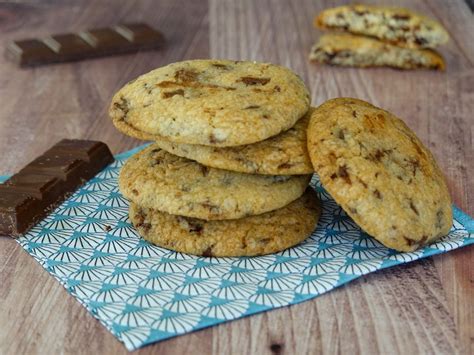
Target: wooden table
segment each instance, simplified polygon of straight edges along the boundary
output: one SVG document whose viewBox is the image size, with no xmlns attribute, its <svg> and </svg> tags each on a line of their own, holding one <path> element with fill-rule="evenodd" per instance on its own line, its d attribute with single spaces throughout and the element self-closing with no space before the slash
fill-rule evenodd
<svg viewBox="0 0 474 355">
<path fill-rule="evenodd" d="M 0 47 L 4 47 L 9 40 L 108 25 L 120 21 L 146 21 L 162 30 L 168 39 L 167 49 L 159 51 L 23 70 L 0 58 L 0 174 L 14 172 L 56 141 L 64 137 L 99 139 L 106 142 L 115 153 L 134 147 L 141 142 L 124 136 L 114 129 L 107 116 L 107 110 L 112 94 L 129 80 L 158 66 L 184 59 L 209 57 L 269 61 L 290 67 L 302 76 L 310 88 L 314 106 L 332 97 L 351 96 L 365 99 L 402 117 L 433 152 L 446 175 L 454 202 L 472 216 L 474 212 L 474 152 L 472 143 L 474 130 L 474 18 L 469 6 L 461 0 L 393 1 L 435 17 L 447 27 L 452 40 L 440 50 L 448 61 L 446 73 L 423 71 L 405 72 L 387 69 L 358 70 L 316 66 L 308 62 L 307 53 L 319 34 L 312 26 L 313 16 L 325 7 L 341 3 L 315 0 L 205 1 L 74 1 L 67 5 L 60 1 L 48 0 L 36 4 L 0 3 Z M 300 354 L 309 353 L 474 353 L 474 247 L 467 247 L 450 253 L 374 273 L 311 301 L 220 325 L 143 348 L 138 353 L 180 354 L 185 353 L 221 354 L 276 353 Z M 0 241 L 0 353 L 16 354 L 27 353 L 126 353 L 125 348 L 13 240 L 3 237 Z"/>
</svg>

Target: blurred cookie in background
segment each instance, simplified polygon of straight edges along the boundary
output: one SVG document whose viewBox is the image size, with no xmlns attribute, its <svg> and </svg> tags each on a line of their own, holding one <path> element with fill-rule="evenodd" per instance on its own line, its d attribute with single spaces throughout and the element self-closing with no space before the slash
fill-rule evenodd
<svg viewBox="0 0 474 355">
<path fill-rule="evenodd" d="M 322 35 L 317 43 L 312 47 L 309 58 L 315 62 L 334 65 L 360 67 L 377 67 L 386 66 L 399 69 L 422 69 L 445 70 L 446 66 L 444 59 L 434 48 L 448 42 L 450 36 L 441 24 L 432 19 L 403 8 L 366 5 L 347 5 L 324 10 L 316 16 L 314 23 L 317 28 L 335 31 Z"/>
<path fill-rule="evenodd" d="M 386 66 L 401 69 L 424 69 L 445 70 L 445 62 L 442 56 L 434 50 L 428 49 L 411 49 L 400 47 L 379 41 L 368 37 L 342 33 L 329 33 L 321 36 L 319 40 L 312 48 L 310 54 L 310 60 L 315 62 L 334 65 L 362 67 L 375 67 Z"/>
<path fill-rule="evenodd" d="M 346 31 L 350 33 L 373 37 L 385 42 L 403 47 L 415 49 L 418 48 L 434 48 L 440 45 L 447 43 L 449 39 L 448 33 L 440 23 L 428 17 L 419 14 L 404 8 L 358 4 L 337 7 L 324 10 L 315 18 L 315 25 L 320 28 Z"/>
</svg>

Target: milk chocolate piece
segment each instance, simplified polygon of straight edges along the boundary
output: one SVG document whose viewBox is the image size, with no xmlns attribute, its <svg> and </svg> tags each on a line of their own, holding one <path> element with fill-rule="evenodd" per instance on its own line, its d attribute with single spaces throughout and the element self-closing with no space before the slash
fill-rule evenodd
<svg viewBox="0 0 474 355">
<path fill-rule="evenodd" d="M 31 39 L 16 41 L 12 42 L 7 48 L 6 53 L 6 57 L 22 66 L 31 66 L 79 60 L 98 57 L 102 56 L 136 52 L 140 50 L 149 50 L 159 48 L 164 44 L 164 38 L 162 34 L 146 24 L 137 23 L 135 24 L 127 24 L 104 28 L 94 29 L 78 33 L 54 35 L 43 39 Z"/>
<path fill-rule="evenodd" d="M 18 236 L 24 233 L 32 226 L 45 217 L 48 213 L 62 202 L 80 186 L 95 175 L 113 161 L 113 157 L 106 145 L 102 142 L 83 140 L 70 140 L 66 139 L 59 142 L 39 157 L 34 160 L 2 184 L 0 184 L 0 235 Z"/>
</svg>

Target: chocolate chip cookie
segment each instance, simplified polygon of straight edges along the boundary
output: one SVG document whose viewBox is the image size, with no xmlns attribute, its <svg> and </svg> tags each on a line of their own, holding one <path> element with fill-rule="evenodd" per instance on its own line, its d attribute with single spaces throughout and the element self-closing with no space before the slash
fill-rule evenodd
<svg viewBox="0 0 474 355">
<path fill-rule="evenodd" d="M 229 257 L 262 255 L 282 251 L 299 243 L 311 235 L 318 221 L 321 211 L 315 192 L 312 188 L 308 188 L 300 198 L 279 209 L 262 214 L 233 220 L 211 221 L 174 215 L 151 209 L 143 208 L 134 203 L 130 205 L 130 219 L 142 237 L 152 243 L 165 248 L 185 253 L 204 256 Z"/>
<path fill-rule="evenodd" d="M 209 220 L 234 219 L 263 213 L 280 208 L 295 200 L 303 194 L 309 182 L 311 175 L 280 176 L 270 175 L 257 175 L 245 174 L 207 167 L 191 160 L 173 155 L 153 144 L 131 157 L 123 166 L 119 178 L 119 188 L 124 196 L 141 207 L 154 209 L 172 214 Z"/>
<path fill-rule="evenodd" d="M 444 70 L 445 66 L 444 58 L 437 52 L 430 49 L 412 49 L 400 47 L 379 41 L 369 37 L 353 35 L 344 33 L 330 33 L 321 36 L 318 42 L 312 48 L 310 54 L 310 60 L 321 63 L 344 66 L 369 67 L 387 66 L 400 69 L 416 69 L 423 68 L 427 69 Z"/>
<path fill-rule="evenodd" d="M 179 144 L 171 142 L 167 140 L 154 137 L 156 144 L 161 148 L 173 154 L 190 159 L 194 160 L 206 166 L 239 172 L 253 174 L 282 175 L 291 175 L 310 174 L 314 171 L 307 151 L 306 136 L 306 132 L 309 120 L 311 109 L 308 114 L 297 122 L 294 127 L 276 136 L 260 142 L 248 145 L 233 147 L 212 147 L 200 145 Z"/>
<path fill-rule="evenodd" d="M 175 143 L 194 144 L 223 147 L 251 144 L 269 138 L 289 129 L 308 111 L 310 102 L 309 93 L 302 80 L 294 73 L 286 68 L 272 64 L 243 61 L 215 60 L 192 60 L 171 64 L 152 71 L 130 82 L 115 94 L 108 113 L 116 127 L 124 133 L 134 136 L 138 134 L 146 135 L 158 135 Z"/>
<path fill-rule="evenodd" d="M 403 8 L 367 5 L 347 5 L 324 10 L 315 18 L 315 25 L 321 28 L 342 30 L 356 34 L 374 37 L 392 44 L 409 48 L 434 48 L 445 43 L 449 40 L 449 35 L 442 25 L 438 22 L 432 19 Z"/>
<path fill-rule="evenodd" d="M 339 98 L 328 101 L 316 109 L 311 117 L 308 129 L 308 151 L 315 170 L 319 174 L 322 184 L 347 213 L 362 229 L 388 247 L 401 251 L 412 251 L 447 234 L 452 226 L 452 216 L 451 199 L 443 176 L 433 156 L 404 122 L 390 113 L 361 100 L 346 98 Z"/>
</svg>

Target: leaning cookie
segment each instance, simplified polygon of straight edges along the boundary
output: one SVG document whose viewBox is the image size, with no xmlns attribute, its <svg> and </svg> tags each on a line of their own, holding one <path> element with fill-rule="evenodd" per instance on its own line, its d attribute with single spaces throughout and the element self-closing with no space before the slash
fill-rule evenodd
<svg viewBox="0 0 474 355">
<path fill-rule="evenodd" d="M 366 67 L 373 67 L 386 66 L 401 69 L 420 69 L 418 68 L 441 70 L 445 70 L 445 64 L 444 60 L 440 54 L 433 50 L 427 49 L 410 49 L 400 47 L 386 43 L 367 37 L 341 33 L 330 33 L 321 36 L 318 42 L 312 48 L 310 54 L 310 60 L 320 63 L 343 66 Z"/>
<path fill-rule="evenodd" d="M 447 234 L 452 226 L 452 216 L 451 199 L 443 176 L 432 155 L 403 121 L 386 111 L 360 100 L 348 98 L 339 98 L 328 101 L 316 109 L 311 117 L 308 129 L 308 150 L 315 170 L 319 175 L 323 185 L 335 200 L 362 229 L 388 247 L 401 251 L 412 251 L 423 245 L 430 243 Z"/>
<path fill-rule="evenodd" d="M 151 145 L 130 158 L 122 167 L 119 178 L 119 188 L 123 195 L 133 202 L 143 207 L 155 209 L 172 214 L 209 220 L 234 219 L 263 213 L 280 208 L 300 197 L 308 185 L 311 175 L 282 176 L 245 174 L 207 167 L 191 160 L 173 155 L 161 149 L 156 145 Z"/>
<path fill-rule="evenodd" d="M 272 137 L 292 127 L 309 109 L 309 93 L 302 80 L 289 69 L 268 63 L 220 60 L 192 60 L 171 64 L 143 75 L 126 85 L 115 94 L 108 112 L 115 126 L 125 134 L 157 135 L 177 143 L 206 145 L 223 147 L 250 144 Z"/>
<path fill-rule="evenodd" d="M 260 142 L 248 145 L 233 147 L 212 147 L 200 145 L 177 144 L 156 136 L 154 140 L 159 147 L 173 154 L 190 159 L 194 160 L 206 166 L 233 171 L 251 174 L 282 175 L 293 175 L 310 174 L 314 171 L 307 152 L 306 133 L 310 115 L 311 109 L 308 114 L 297 122 L 294 127 L 276 136 Z"/>
<path fill-rule="evenodd" d="M 409 48 L 434 48 L 449 41 L 449 35 L 442 25 L 438 22 L 432 19 L 413 12 L 407 9 L 401 8 L 366 5 L 347 5 L 334 8 L 327 9 L 321 12 L 315 19 L 315 25 L 321 28 L 330 29 L 338 29 L 361 35 L 371 36 L 392 44 Z"/>
<path fill-rule="evenodd" d="M 313 189 L 309 187 L 302 196 L 288 205 L 276 210 L 256 216 L 247 217 L 240 219 L 220 221 L 210 221 L 173 215 L 155 210 L 141 207 L 133 203 L 130 206 L 130 220 L 143 238 L 159 246 L 176 251 L 195 255 L 223 257 L 252 256 L 275 253 L 296 245 L 311 235 L 317 224 L 321 212 L 319 202 Z"/>
</svg>

